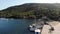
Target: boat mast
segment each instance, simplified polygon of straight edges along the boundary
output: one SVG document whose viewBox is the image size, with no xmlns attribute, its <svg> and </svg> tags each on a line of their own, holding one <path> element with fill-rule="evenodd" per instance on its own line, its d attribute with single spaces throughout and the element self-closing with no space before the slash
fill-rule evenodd
<svg viewBox="0 0 60 34">
<path fill-rule="evenodd" d="M 35 18 L 35 25 L 36 23 L 36 16 Z"/>
</svg>

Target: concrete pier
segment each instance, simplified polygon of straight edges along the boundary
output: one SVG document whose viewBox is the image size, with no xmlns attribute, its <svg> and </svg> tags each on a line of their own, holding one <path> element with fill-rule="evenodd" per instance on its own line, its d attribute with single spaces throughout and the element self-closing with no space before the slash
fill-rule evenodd
<svg viewBox="0 0 60 34">
<path fill-rule="evenodd" d="M 49 25 L 44 25 L 43 29 L 42 30 L 41 34 L 60 34 L 60 22 L 56 21 L 52 21 L 54 22 L 48 23 L 54 27 L 54 31 L 51 32 L 49 31 L 50 27 Z"/>
</svg>

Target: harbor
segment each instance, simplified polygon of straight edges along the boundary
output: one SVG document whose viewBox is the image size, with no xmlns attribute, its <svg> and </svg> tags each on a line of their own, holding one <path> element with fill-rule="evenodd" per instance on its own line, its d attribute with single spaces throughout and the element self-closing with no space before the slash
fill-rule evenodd
<svg viewBox="0 0 60 34">
<path fill-rule="evenodd" d="M 34 32 L 36 33 L 34 34 L 52 34 L 56 33 L 54 34 L 59 33 L 60 28 L 59 30 L 60 22 L 58 21 L 56 21 L 48 20 L 46 16 L 43 16 L 40 20 L 39 18 L 37 22 L 35 17 L 35 23 L 31 25 L 29 25 L 29 31 Z"/>
<path fill-rule="evenodd" d="M 41 31 L 41 29 L 36 29 L 34 30 L 35 34 L 57 34 L 57 33 L 60 34 L 60 22 L 59 21 L 47 21 L 50 22 L 48 24 L 50 24 L 50 25 L 44 25 Z M 51 26 L 54 28 L 54 30 L 50 30 L 51 29 Z M 50 26 L 50 25 L 52 25 Z"/>
</svg>

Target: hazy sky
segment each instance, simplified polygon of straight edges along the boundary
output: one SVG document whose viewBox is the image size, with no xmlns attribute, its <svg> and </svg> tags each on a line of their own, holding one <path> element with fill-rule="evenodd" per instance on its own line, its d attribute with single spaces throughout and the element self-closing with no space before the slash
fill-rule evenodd
<svg viewBox="0 0 60 34">
<path fill-rule="evenodd" d="M 25 3 L 60 3 L 60 0 L 0 0 L 0 10 L 4 9 L 11 6 L 24 4 Z"/>
</svg>

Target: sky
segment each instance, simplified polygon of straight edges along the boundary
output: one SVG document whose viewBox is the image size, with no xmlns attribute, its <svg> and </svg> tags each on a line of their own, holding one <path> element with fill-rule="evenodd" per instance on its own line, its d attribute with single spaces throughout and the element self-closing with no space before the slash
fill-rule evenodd
<svg viewBox="0 0 60 34">
<path fill-rule="evenodd" d="M 60 0 L 0 0 L 0 10 L 6 9 L 7 8 L 11 6 L 20 5 L 26 3 L 60 3 Z"/>
</svg>

